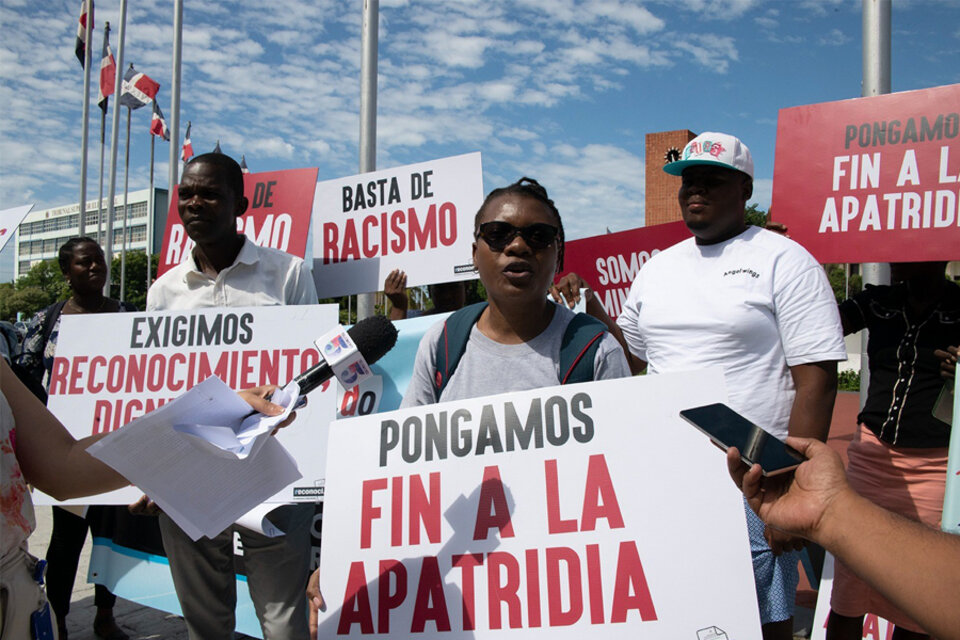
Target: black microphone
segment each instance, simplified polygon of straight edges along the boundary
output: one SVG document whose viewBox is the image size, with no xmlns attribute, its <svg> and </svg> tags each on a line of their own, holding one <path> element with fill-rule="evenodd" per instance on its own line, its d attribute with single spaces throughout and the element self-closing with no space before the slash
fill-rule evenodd
<svg viewBox="0 0 960 640">
<path fill-rule="evenodd" d="M 390 320 L 384 316 L 372 316 L 359 321 L 347 331 L 366 363 L 370 366 L 393 348 L 397 340 L 398 333 L 396 328 Z M 305 395 L 319 386 L 334 376 L 332 368 L 323 358 L 321 353 L 321 361 L 306 371 L 298 375 L 294 380 L 299 386 L 301 396 Z"/>
</svg>

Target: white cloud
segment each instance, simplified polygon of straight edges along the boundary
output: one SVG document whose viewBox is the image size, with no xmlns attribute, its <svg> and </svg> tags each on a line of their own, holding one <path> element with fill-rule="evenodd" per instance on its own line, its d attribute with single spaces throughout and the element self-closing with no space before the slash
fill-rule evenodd
<svg viewBox="0 0 960 640">
<path fill-rule="evenodd" d="M 726 73 L 731 62 L 736 62 L 739 58 L 738 52 L 732 37 L 726 36 L 719 36 L 706 33 L 704 34 L 688 34 L 677 39 L 675 46 L 691 54 L 698 63 L 719 73 Z"/>
<path fill-rule="evenodd" d="M 564 222 L 566 237 L 570 239 L 602 234 L 608 226 L 612 230 L 622 230 L 640 226 L 643 220 L 644 170 L 643 160 L 625 149 L 611 145 L 588 144 L 580 147 L 564 143 L 549 147 L 534 144 L 535 157 L 505 163 L 515 169 L 516 176 L 527 175 L 536 179 L 544 185 L 555 202 Z M 507 182 L 486 185 L 488 191 Z"/>
<path fill-rule="evenodd" d="M 755 7 L 759 6 L 762 0 L 660 0 L 661 3 L 679 7 L 686 10 L 697 14 L 706 19 L 725 20 L 732 20 L 740 17 Z"/>
<path fill-rule="evenodd" d="M 849 42 L 852 39 L 839 29 L 834 28 L 817 40 L 819 44 L 827 46 L 840 46 Z"/>
<path fill-rule="evenodd" d="M 757 204 L 761 210 L 769 210 L 772 196 L 772 179 L 754 179 L 753 195 L 748 204 Z"/>
</svg>

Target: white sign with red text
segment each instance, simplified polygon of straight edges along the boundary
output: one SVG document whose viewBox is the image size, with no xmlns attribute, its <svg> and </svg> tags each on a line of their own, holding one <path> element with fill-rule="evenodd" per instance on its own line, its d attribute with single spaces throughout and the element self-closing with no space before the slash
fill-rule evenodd
<svg viewBox="0 0 960 640">
<path fill-rule="evenodd" d="M 723 454 L 677 416 L 680 409 L 725 400 L 723 378 L 719 369 L 678 374 L 666 374 L 548 388 L 425 406 L 337 421 L 330 431 L 320 584 L 327 606 L 320 616 L 320 637 L 473 638 L 699 638 L 760 639 L 760 626 L 741 494 L 729 479 Z"/>
<path fill-rule="evenodd" d="M 318 336 L 338 324 L 337 305 L 300 305 L 247 308 L 218 308 L 148 313 L 128 313 L 62 316 L 47 405 L 77 439 L 118 428 L 174 398 L 213 374 L 236 390 L 271 384 L 282 385 L 321 360 L 313 342 Z M 295 457 L 303 478 L 274 496 L 269 502 L 313 501 L 322 495 L 325 457 L 318 454 L 336 410 L 336 382 L 330 382 L 309 394 L 307 406 L 298 410 L 294 423 L 278 433 L 279 442 Z M 140 498 L 140 491 L 132 487 L 71 502 L 82 504 L 127 504 Z M 43 495 L 38 503 L 51 503 L 52 499 Z"/>
<path fill-rule="evenodd" d="M 835 570 L 835 557 L 828 551 L 825 556 L 821 579 L 819 584 L 817 601 L 810 638 L 812 640 L 825 640 L 827 623 L 830 611 L 830 603 Z M 869 613 L 864 616 L 863 628 L 861 636 L 863 640 L 891 640 L 895 625 L 873 613 Z"/>
<path fill-rule="evenodd" d="M 22 221 L 34 206 L 33 204 L 7 209 L 0 211 L 0 250 L 1 252 L 7 243 L 14 235 Z"/>
<path fill-rule="evenodd" d="M 474 217 L 483 200 L 481 157 L 479 152 L 317 183 L 313 212 L 313 271 L 319 296 L 323 298 L 382 290 L 385 277 L 394 269 L 406 271 L 408 287 L 474 278 L 471 249 Z"/>
</svg>

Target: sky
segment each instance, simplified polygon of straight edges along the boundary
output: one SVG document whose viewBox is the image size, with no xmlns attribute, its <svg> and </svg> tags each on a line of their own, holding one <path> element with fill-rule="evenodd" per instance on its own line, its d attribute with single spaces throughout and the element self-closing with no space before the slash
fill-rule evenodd
<svg viewBox="0 0 960 640">
<path fill-rule="evenodd" d="M 557 204 L 569 239 L 639 227 L 644 222 L 644 135 L 664 130 L 721 131 L 737 135 L 751 148 L 757 169 L 753 202 L 765 209 L 770 205 L 778 109 L 861 96 L 862 0 L 380 0 L 377 169 L 481 151 L 485 193 L 525 175 L 541 180 Z M 353 175 L 359 171 L 360 40 L 362 0 L 184 0 L 180 140 L 190 119 L 195 152 L 211 151 L 218 140 L 224 152 L 238 158 L 243 154 L 252 172 L 318 166 L 320 180 Z M 39 209 L 78 202 L 83 72 L 73 52 L 80 0 L 0 0 L 0 209 L 32 203 Z M 904 91 L 960 82 L 960 3 L 955 0 L 893 0 L 891 90 Z M 158 102 L 169 119 L 173 29 L 172 2 L 128 1 L 125 60 L 160 83 Z M 130 191 L 148 187 L 150 107 L 132 112 Z M 97 0 L 92 50 L 97 70 L 105 20 L 111 23 L 111 45 L 117 55 L 119 0 Z M 91 106 L 88 199 L 97 197 L 100 111 Z M 157 185 L 167 185 L 169 144 L 157 141 Z M 121 138 L 117 184 L 123 184 L 123 142 Z M 3 256 L 12 261 L 12 242 Z"/>
</svg>

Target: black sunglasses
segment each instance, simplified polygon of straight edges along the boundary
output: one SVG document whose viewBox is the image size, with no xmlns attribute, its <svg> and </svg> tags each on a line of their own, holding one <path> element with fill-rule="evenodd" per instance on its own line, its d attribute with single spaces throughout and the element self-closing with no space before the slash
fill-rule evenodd
<svg viewBox="0 0 960 640">
<path fill-rule="evenodd" d="M 476 233 L 476 238 L 482 238 L 493 251 L 502 252 L 519 234 L 531 250 L 537 251 L 542 250 L 554 243 L 559 233 L 558 227 L 544 223 L 537 223 L 524 227 L 517 227 L 502 221 L 493 221 L 480 224 Z"/>
</svg>

